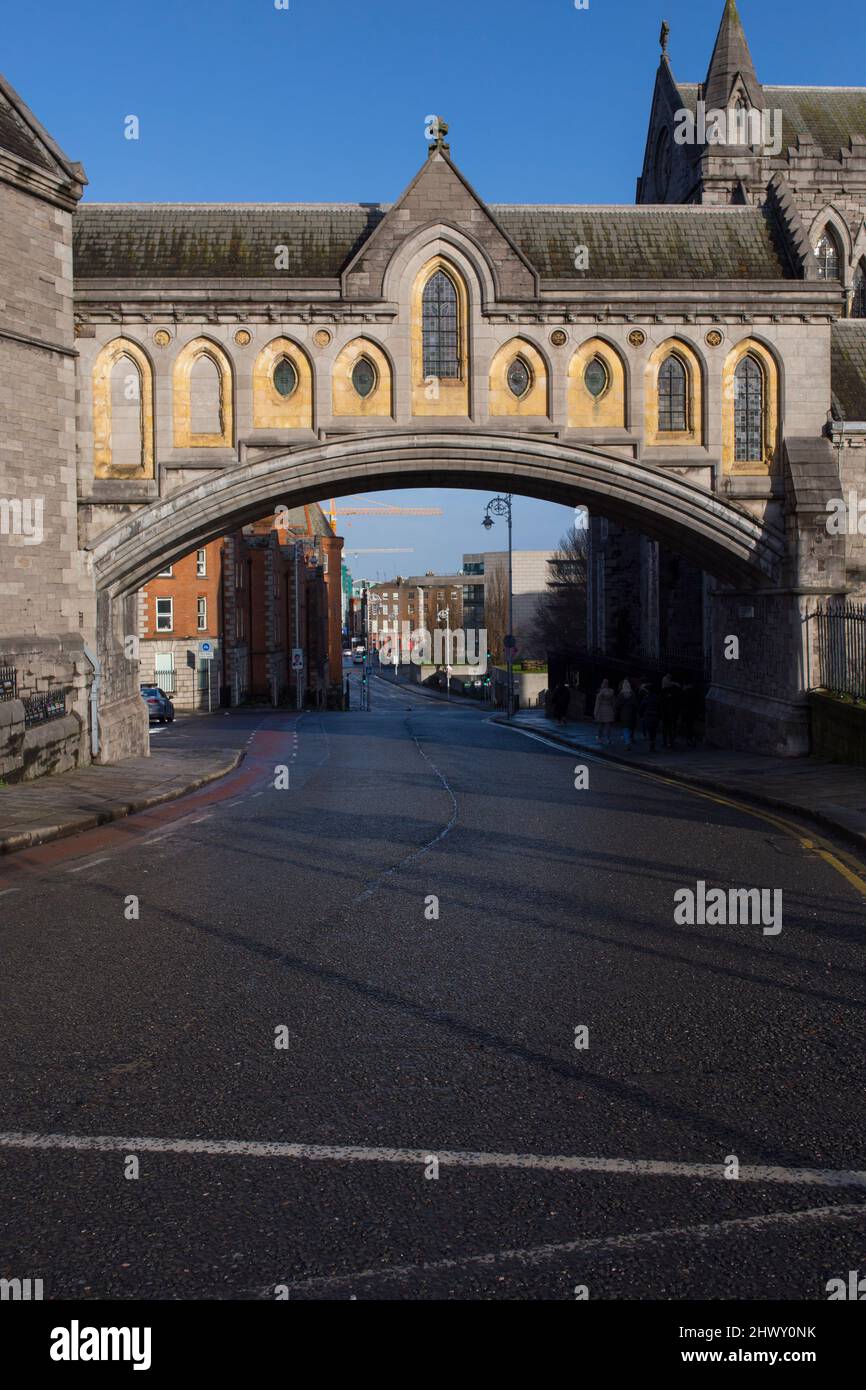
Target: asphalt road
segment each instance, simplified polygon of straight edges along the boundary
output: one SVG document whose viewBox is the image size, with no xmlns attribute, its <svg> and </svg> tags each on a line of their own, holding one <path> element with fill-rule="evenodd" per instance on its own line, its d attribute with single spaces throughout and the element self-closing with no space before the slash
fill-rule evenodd
<svg viewBox="0 0 866 1390">
<path fill-rule="evenodd" d="M 3 974 L 0 1016 L 0 1275 L 43 1278 L 46 1297 L 225 1299 L 434 1298 L 571 1300 L 583 1285 L 592 1299 L 826 1299 L 826 1281 L 865 1267 L 863 895 L 851 877 L 762 818 L 603 762 L 589 762 L 589 788 L 575 789 L 575 756 L 494 724 L 480 708 L 441 704 L 374 679 L 372 711 L 298 716 L 254 711 L 179 721 L 153 738 L 246 746 L 240 772 L 191 799 L 20 858 L 13 888 L 0 865 Z M 760 925 L 677 925 L 673 894 L 696 883 L 783 891 L 783 931 L 766 936 Z M 577 1027 L 588 1028 L 588 1049 L 575 1048 Z"/>
</svg>

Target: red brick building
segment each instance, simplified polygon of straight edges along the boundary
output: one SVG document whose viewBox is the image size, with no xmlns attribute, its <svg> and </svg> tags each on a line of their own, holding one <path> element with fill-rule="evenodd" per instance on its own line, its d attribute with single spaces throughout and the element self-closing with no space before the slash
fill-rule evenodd
<svg viewBox="0 0 866 1390">
<path fill-rule="evenodd" d="M 140 682 L 157 684 L 170 695 L 180 710 L 208 709 L 208 685 L 212 708 L 219 704 L 220 675 L 218 665 L 202 658 L 202 643 L 209 643 L 219 653 L 222 626 L 221 593 L 223 540 L 217 540 L 187 555 L 149 582 L 139 595 Z"/>
<path fill-rule="evenodd" d="M 335 536 L 319 506 L 314 504 L 266 518 L 190 554 L 152 580 L 140 594 L 141 681 L 156 683 L 172 696 L 179 710 L 198 710 L 253 701 L 295 705 L 295 674 L 292 669 L 292 648 L 303 650 L 302 703 L 336 704 L 342 687 L 342 639 L 341 606 L 342 539 Z M 212 660 L 204 658 L 203 642 L 216 653 Z M 295 604 L 295 574 L 299 599 Z"/>
</svg>

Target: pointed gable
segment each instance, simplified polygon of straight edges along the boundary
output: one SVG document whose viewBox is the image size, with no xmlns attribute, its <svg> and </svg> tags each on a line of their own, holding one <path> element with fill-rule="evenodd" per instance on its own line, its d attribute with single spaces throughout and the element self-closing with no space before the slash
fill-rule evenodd
<svg viewBox="0 0 866 1390">
<path fill-rule="evenodd" d="M 0 178 L 24 187 L 34 194 L 73 206 L 81 196 L 86 179 L 82 166 L 67 157 L 8 82 L 0 74 Z"/>
<path fill-rule="evenodd" d="M 442 224 L 456 228 L 478 245 L 486 257 L 500 298 L 506 300 L 524 300 L 537 298 L 538 280 L 536 271 L 448 157 L 440 149 L 435 149 L 402 196 L 391 208 L 346 268 L 342 277 L 345 298 L 374 300 L 383 298 L 385 273 L 394 254 L 407 238 L 426 228 Z"/>
<path fill-rule="evenodd" d="M 726 109 L 735 83 L 740 78 L 753 107 L 763 108 L 764 104 L 762 89 L 757 77 L 752 58 L 735 0 L 727 0 L 702 95 L 707 109 Z"/>
</svg>

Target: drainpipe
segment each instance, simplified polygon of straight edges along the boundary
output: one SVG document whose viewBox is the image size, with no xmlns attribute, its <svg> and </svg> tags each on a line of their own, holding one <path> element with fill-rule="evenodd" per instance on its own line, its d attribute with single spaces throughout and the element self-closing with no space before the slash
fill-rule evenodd
<svg viewBox="0 0 866 1390">
<path fill-rule="evenodd" d="M 91 756 L 94 761 L 99 753 L 98 698 L 102 678 L 101 665 L 97 656 L 88 645 L 84 644 L 83 651 L 93 670 L 93 678 L 89 695 L 91 734 Z"/>
</svg>

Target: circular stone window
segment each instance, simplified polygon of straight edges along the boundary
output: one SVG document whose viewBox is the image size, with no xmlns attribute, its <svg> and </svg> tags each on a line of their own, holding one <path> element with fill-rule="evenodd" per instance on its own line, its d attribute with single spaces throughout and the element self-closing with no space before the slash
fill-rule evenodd
<svg viewBox="0 0 866 1390">
<path fill-rule="evenodd" d="M 352 384 L 357 394 L 363 399 L 369 397 L 376 387 L 377 377 L 375 369 L 369 359 L 361 356 L 354 365 L 351 376 Z"/>
<path fill-rule="evenodd" d="M 292 395 L 298 385 L 298 379 L 296 370 L 290 359 L 282 358 L 276 365 L 273 376 L 273 383 L 276 390 L 280 395 L 287 398 Z"/>
<path fill-rule="evenodd" d="M 529 367 L 523 358 L 517 356 L 508 368 L 507 381 L 508 387 L 514 397 L 519 400 L 527 396 L 532 384 L 532 377 Z"/>
<path fill-rule="evenodd" d="M 598 357 L 594 357 L 587 366 L 584 373 L 584 383 L 589 393 L 597 399 L 603 394 L 608 384 L 608 374 L 606 366 Z"/>
</svg>

